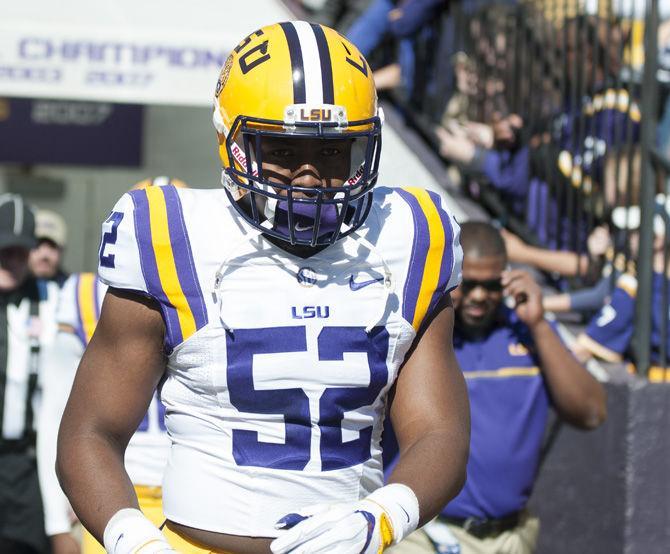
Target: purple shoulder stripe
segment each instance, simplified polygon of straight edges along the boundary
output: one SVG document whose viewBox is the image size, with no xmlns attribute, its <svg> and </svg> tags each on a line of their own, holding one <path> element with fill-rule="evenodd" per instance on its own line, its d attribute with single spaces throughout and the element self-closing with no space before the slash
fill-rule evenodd
<svg viewBox="0 0 670 554">
<path fill-rule="evenodd" d="M 410 207 L 413 219 L 414 228 L 412 249 L 403 293 L 402 306 L 402 315 L 405 320 L 412 322 L 415 314 L 427 256 L 430 244 L 430 237 L 427 219 L 416 197 L 408 191 L 400 188 L 395 190 L 399 195 Z"/>
<path fill-rule="evenodd" d="M 168 352 L 183 340 L 176 309 L 170 302 L 161 285 L 155 254 L 153 247 L 148 200 L 145 189 L 129 191 L 134 205 L 134 215 L 135 233 L 139 250 L 141 267 L 147 291 L 149 295 L 158 301 L 166 327 L 165 347 Z"/>
<path fill-rule="evenodd" d="M 179 195 L 175 187 L 171 185 L 160 187 L 164 195 L 166 204 L 168 225 L 171 245 L 178 277 L 181 287 L 195 321 L 196 329 L 200 329 L 207 324 L 208 320 L 206 307 L 198 278 L 188 234 L 184 220 L 183 211 Z"/>
<path fill-rule="evenodd" d="M 433 202 L 440 217 L 444 231 L 444 251 L 442 257 L 438 285 L 430 301 L 428 313 L 431 313 L 437 304 L 447 291 L 447 287 L 452 275 L 454 256 L 453 248 L 454 232 L 449 215 L 441 206 L 441 199 L 437 193 L 428 191 L 429 196 Z"/>
</svg>

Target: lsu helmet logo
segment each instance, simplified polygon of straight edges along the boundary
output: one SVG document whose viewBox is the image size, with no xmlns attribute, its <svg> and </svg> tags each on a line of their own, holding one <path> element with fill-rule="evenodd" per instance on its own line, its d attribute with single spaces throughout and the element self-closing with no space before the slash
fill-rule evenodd
<svg viewBox="0 0 670 554">
<path fill-rule="evenodd" d="M 300 121 L 332 121 L 332 109 L 317 109 L 305 110 L 304 108 L 300 110 Z"/>
</svg>

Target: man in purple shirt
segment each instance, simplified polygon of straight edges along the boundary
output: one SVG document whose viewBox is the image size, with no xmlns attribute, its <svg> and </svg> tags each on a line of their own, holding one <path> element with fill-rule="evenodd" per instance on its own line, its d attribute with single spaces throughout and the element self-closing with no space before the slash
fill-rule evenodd
<svg viewBox="0 0 670 554">
<path fill-rule="evenodd" d="M 438 552 L 452 554 L 527 554 L 533 552 L 539 532 L 539 521 L 527 513 L 526 506 L 538 469 L 540 451 L 550 404 L 564 421 L 583 429 L 593 429 L 604 421 L 606 413 L 605 391 L 563 344 L 553 325 L 544 318 L 541 290 L 528 273 L 520 269 L 508 270 L 504 243 L 498 230 L 485 222 L 465 222 L 461 228 L 461 241 L 464 253 L 462 284 L 452 293 L 456 316 L 454 335 L 455 352 L 467 382 L 471 411 L 471 441 L 466 483 L 460 494 L 445 508 L 437 519 L 415 534 L 405 547 L 415 546 L 413 550 L 404 550 L 400 544 L 393 552 Z"/>
</svg>

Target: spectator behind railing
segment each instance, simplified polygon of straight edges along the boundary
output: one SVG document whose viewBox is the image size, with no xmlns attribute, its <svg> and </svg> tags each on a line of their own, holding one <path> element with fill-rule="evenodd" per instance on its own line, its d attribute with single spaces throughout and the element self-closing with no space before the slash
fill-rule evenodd
<svg viewBox="0 0 670 554">
<path fill-rule="evenodd" d="M 638 285 L 636 277 L 629 272 L 619 278 L 610 300 L 591 321 L 584 332 L 580 335 L 574 348 L 580 359 L 585 360 L 592 356 L 608 361 L 615 362 L 623 360 L 629 361 L 634 359 L 631 342 L 634 333 L 636 296 Z M 650 381 L 659 381 L 670 380 L 667 357 L 670 352 L 670 335 L 666 332 L 662 337 L 662 330 L 668 328 L 668 304 L 664 300 L 664 288 L 670 286 L 670 269 L 667 265 L 666 252 L 667 231 L 670 227 L 670 199 L 664 195 L 658 195 L 655 203 L 653 257 L 652 308 L 652 331 L 650 336 L 652 365 L 649 374 Z M 631 253 L 637 257 L 638 251 L 640 216 L 640 208 L 636 206 L 615 208 L 611 217 L 616 228 L 628 231 Z"/>
<path fill-rule="evenodd" d="M 389 36 L 398 40 L 397 62 L 381 68 L 374 72 L 375 83 L 379 91 L 402 85 L 408 97 L 413 89 L 415 61 L 413 38 L 424 29 L 426 24 L 432 20 L 445 3 L 440 0 L 404 0 L 396 3 L 391 0 L 374 0 L 368 8 L 351 26 L 346 33 L 347 38 L 358 47 L 365 58 Z"/>
<path fill-rule="evenodd" d="M 542 271 L 563 277 L 581 277 L 587 286 L 559 294 L 544 296 L 543 301 L 544 310 L 555 312 L 564 312 L 573 311 L 590 317 L 595 312 L 600 309 L 611 291 L 616 277 L 612 278 L 613 265 L 612 261 L 614 256 L 610 234 L 606 226 L 598 226 L 590 234 L 587 241 L 587 252 L 582 253 L 566 250 L 555 250 L 529 245 L 517 236 L 506 230 L 501 231 L 505 242 L 510 262 L 526 265 Z"/>
<path fill-rule="evenodd" d="M 372 0 L 329 0 L 325 1 L 321 1 L 321 5 L 314 9 L 310 10 L 311 14 L 310 20 L 327 26 L 335 29 L 344 34 L 347 29 L 364 13 L 372 2 Z M 305 0 L 302 1 L 303 5 L 306 4 Z"/>
</svg>

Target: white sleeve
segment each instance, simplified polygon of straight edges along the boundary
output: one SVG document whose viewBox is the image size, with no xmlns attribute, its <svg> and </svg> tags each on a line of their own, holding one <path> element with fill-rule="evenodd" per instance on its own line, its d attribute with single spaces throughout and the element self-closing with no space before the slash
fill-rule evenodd
<svg viewBox="0 0 670 554">
<path fill-rule="evenodd" d="M 46 534 L 50 536 L 56 534 L 70 532 L 71 525 L 70 520 L 71 507 L 59 484 L 55 471 L 57 438 L 60 422 L 84 348 L 78 337 L 72 333 L 60 331 L 52 345 L 48 347 L 44 357 L 43 387 L 42 404 L 38 421 L 37 448 L 38 473 L 44 509 Z"/>
<path fill-rule="evenodd" d="M 102 224 L 102 234 L 100 244 L 98 274 L 102 282 L 112 287 L 146 293 L 147 291 L 143 272 L 144 264 L 148 263 L 147 256 L 151 255 L 145 246 L 143 251 L 138 241 L 136 229 L 139 225 L 141 232 L 143 226 L 148 225 L 148 217 L 144 217 L 142 202 L 146 202 L 141 194 L 125 193 L 116 204 L 109 216 Z"/>
</svg>

